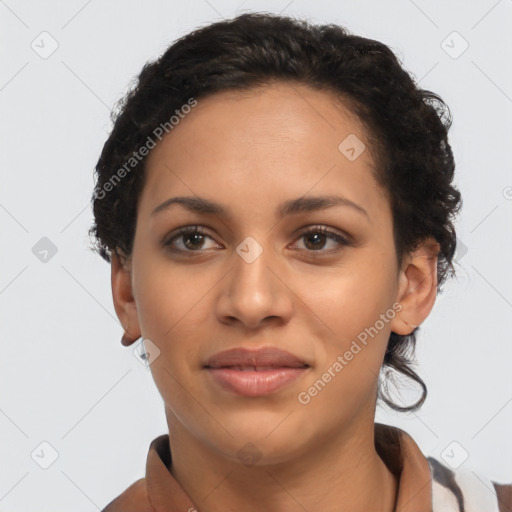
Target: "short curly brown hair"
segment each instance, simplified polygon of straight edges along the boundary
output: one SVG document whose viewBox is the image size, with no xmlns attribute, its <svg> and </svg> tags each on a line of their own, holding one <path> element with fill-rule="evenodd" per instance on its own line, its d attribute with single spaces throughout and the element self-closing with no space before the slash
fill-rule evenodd
<svg viewBox="0 0 512 512">
<path fill-rule="evenodd" d="M 430 235 L 439 243 L 438 266 L 438 292 L 448 275 L 455 273 L 452 261 L 456 247 L 456 235 L 452 221 L 462 204 L 460 193 L 452 184 L 455 166 L 453 155 L 447 136 L 451 123 L 450 109 L 437 94 L 419 88 L 388 46 L 380 42 L 355 35 L 339 25 L 315 25 L 307 21 L 266 13 L 246 13 L 202 27 L 177 40 L 155 61 L 146 63 L 130 91 L 119 103 L 112 113 L 113 128 L 95 168 L 97 179 L 92 199 L 92 205 L 95 221 L 88 233 L 95 238 L 91 248 L 110 263 L 112 253 L 130 256 L 134 238 L 138 203 L 145 178 L 145 158 L 132 159 L 134 152 L 148 142 L 156 128 L 167 122 L 191 98 L 203 98 L 218 91 L 248 89 L 276 81 L 295 82 L 331 92 L 362 121 L 371 144 L 370 151 L 376 165 L 375 177 L 385 193 L 392 208 L 395 245 L 399 269 L 404 255 L 418 247 Z M 407 407 L 398 406 L 379 389 L 379 398 L 394 410 L 407 412 L 419 409 L 426 399 L 427 389 L 423 381 L 412 368 L 417 328 L 407 336 L 391 332 L 383 364 L 387 377 L 393 370 L 414 380 L 422 389 L 422 395 L 416 403 Z M 124 167 L 123 180 L 117 178 Z M 131 159 L 131 170 L 125 165 Z"/>
</svg>

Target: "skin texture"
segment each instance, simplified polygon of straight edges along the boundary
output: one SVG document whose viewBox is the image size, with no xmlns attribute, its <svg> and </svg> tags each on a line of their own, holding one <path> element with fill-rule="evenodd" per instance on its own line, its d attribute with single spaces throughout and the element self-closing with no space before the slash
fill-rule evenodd
<svg viewBox="0 0 512 512">
<path fill-rule="evenodd" d="M 373 434 L 378 377 L 390 331 L 407 335 L 429 315 L 436 298 L 437 243 L 430 238 L 397 268 L 390 205 L 371 173 L 373 163 L 368 150 L 351 162 L 337 147 L 351 133 L 367 144 L 363 126 L 329 94 L 303 85 L 276 83 L 241 93 L 225 91 L 200 100 L 195 108 L 148 156 L 146 182 L 140 198 L 133 252 L 126 260 L 112 257 L 112 286 L 115 309 L 129 336 L 150 339 L 161 351 L 150 367 L 157 387 L 165 402 L 173 462 L 172 473 L 202 512 L 239 510 L 252 511 L 341 510 L 393 510 L 397 482 L 375 451 Z M 293 353 L 311 366 L 303 376 L 275 394 L 257 397 L 241 397 L 220 388 L 203 367 L 206 359 L 217 352 L 235 347 L 256 348 L 274 346 Z M 308 404 L 299 403 L 297 395 L 311 387 L 350 347 L 353 340 L 389 310 L 395 315 Z M 283 200 L 326 195 L 342 195 L 366 209 L 367 216 L 346 205 L 279 218 L 275 211 Z M 223 204 L 229 216 L 194 213 L 177 204 L 152 216 L 152 209 L 174 196 L 198 196 Z M 264 250 L 256 260 L 248 264 L 235 250 L 250 235 Z M 200 225 L 207 234 L 201 238 L 182 235 L 173 240 L 174 250 L 161 244 L 181 227 Z M 351 240 L 346 247 L 323 235 L 302 235 L 311 226 L 322 226 Z M 244 465 L 238 455 L 251 442 L 259 459 L 255 465 Z M 399 312 L 393 309 L 394 302 L 402 305 Z"/>
</svg>

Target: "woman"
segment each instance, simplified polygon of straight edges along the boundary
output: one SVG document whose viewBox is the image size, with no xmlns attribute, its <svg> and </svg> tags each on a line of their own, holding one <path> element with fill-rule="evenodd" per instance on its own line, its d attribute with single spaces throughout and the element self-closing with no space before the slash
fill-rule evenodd
<svg viewBox="0 0 512 512">
<path fill-rule="evenodd" d="M 151 442 L 145 475 L 110 503 L 104 511 L 340 511 L 512 511 L 512 485 L 497 485 L 480 475 L 478 489 L 466 474 L 422 453 L 412 438 L 400 429 L 374 422 L 377 399 L 400 411 L 416 411 L 426 399 L 426 386 L 410 366 L 416 331 L 432 309 L 438 289 L 452 271 L 456 239 L 452 221 L 461 204 L 460 193 L 453 185 L 454 159 L 446 136 L 451 122 L 448 109 L 439 96 L 418 88 L 386 45 L 351 34 L 339 26 L 315 26 L 285 17 L 252 13 L 204 27 L 178 40 L 155 62 L 145 66 L 134 89 L 125 98 L 99 160 L 93 201 L 95 250 L 111 264 L 114 306 L 125 331 L 122 341 L 126 346 L 143 337 L 147 362 L 164 401 L 169 432 Z M 400 372 L 422 386 L 422 397 L 408 408 L 395 404 L 379 385 L 380 370 Z"/>
</svg>

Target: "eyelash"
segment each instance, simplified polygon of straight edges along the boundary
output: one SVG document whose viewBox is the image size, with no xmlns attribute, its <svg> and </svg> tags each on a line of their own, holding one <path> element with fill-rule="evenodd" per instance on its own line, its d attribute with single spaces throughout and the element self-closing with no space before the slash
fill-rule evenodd
<svg viewBox="0 0 512 512">
<path fill-rule="evenodd" d="M 342 248 L 344 246 L 351 246 L 352 244 L 348 239 L 335 232 L 328 229 L 323 226 L 312 226 L 301 233 L 297 239 L 298 240 L 312 234 L 322 234 L 338 243 L 341 247 L 340 247 L 326 251 L 321 249 L 317 250 L 300 249 L 300 251 L 305 251 L 310 253 L 314 256 L 330 255 L 339 252 Z M 202 227 L 197 225 L 195 226 L 186 226 L 179 229 L 172 237 L 167 239 L 162 242 L 163 246 L 166 247 L 175 252 L 200 253 L 202 249 L 194 250 L 172 248 L 173 241 L 186 235 L 197 234 L 213 239 L 210 235 L 204 231 Z"/>
</svg>

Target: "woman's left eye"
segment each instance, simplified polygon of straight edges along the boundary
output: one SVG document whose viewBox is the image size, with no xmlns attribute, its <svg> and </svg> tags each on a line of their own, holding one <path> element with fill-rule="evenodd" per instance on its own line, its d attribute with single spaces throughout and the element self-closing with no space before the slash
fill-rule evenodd
<svg viewBox="0 0 512 512">
<path fill-rule="evenodd" d="M 340 250 L 340 246 L 349 246 L 350 244 L 349 240 L 335 232 L 329 230 L 322 226 L 318 226 L 309 229 L 300 235 L 299 240 L 304 240 L 305 249 L 299 249 L 311 252 L 332 253 Z M 333 244 L 333 248 L 329 250 L 324 250 L 326 243 L 330 240 Z"/>
<path fill-rule="evenodd" d="M 303 241 L 304 248 L 299 248 L 300 251 L 323 254 L 336 252 L 340 250 L 340 246 L 347 246 L 351 245 L 350 241 L 341 235 L 322 226 L 316 226 L 310 228 L 302 233 L 296 241 Z M 162 242 L 164 246 L 178 252 L 198 252 L 220 246 L 204 231 L 201 226 L 188 226 L 179 229 L 175 235 Z M 212 247 L 204 247 L 206 238 L 215 242 Z M 326 245 L 330 241 L 334 247 L 324 251 Z"/>
</svg>

